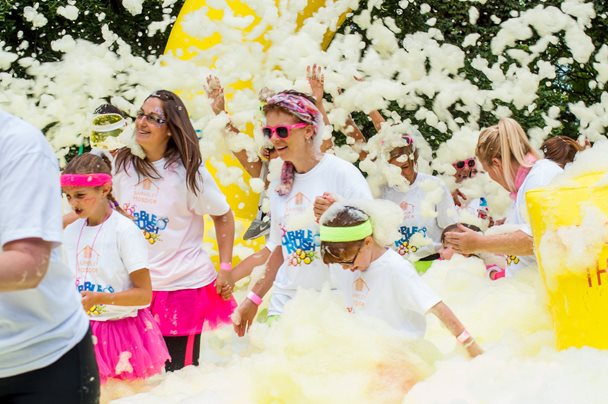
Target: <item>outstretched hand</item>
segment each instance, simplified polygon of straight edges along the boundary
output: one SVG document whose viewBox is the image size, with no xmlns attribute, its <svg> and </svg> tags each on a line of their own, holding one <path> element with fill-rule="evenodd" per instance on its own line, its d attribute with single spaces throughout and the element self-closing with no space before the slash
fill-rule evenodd
<svg viewBox="0 0 608 404">
<path fill-rule="evenodd" d="M 211 75 L 209 75 L 206 80 L 207 82 L 206 89 L 207 95 L 211 102 L 211 106 L 214 113 L 217 115 L 224 111 L 225 111 L 225 103 L 224 90 L 218 77 Z"/>
<path fill-rule="evenodd" d="M 479 251 L 480 243 L 483 236 L 479 233 L 459 224 L 458 225 L 458 231 L 454 232 L 447 232 L 445 235 L 445 244 L 453 248 L 454 251 L 461 254 L 471 254 Z"/>
<path fill-rule="evenodd" d="M 316 64 L 312 65 L 313 66 L 308 66 L 306 70 L 307 76 L 307 80 L 310 86 L 312 94 L 315 99 L 317 104 L 322 102 L 324 93 L 324 76 L 322 68 Z"/>
<path fill-rule="evenodd" d="M 458 188 L 451 193 L 451 195 L 456 206 L 460 207 L 464 204 L 462 203 L 467 200 L 467 198 Z"/>
<path fill-rule="evenodd" d="M 233 316 L 233 326 L 236 333 L 239 337 L 243 337 L 250 327 L 257 313 L 258 307 L 257 305 L 247 298 L 245 298 L 241 303 Z"/>
</svg>

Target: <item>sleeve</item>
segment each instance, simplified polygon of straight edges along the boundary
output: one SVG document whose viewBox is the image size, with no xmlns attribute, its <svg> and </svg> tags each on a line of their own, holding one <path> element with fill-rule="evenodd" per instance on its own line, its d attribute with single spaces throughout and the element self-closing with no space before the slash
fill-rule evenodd
<svg viewBox="0 0 608 404">
<path fill-rule="evenodd" d="M 130 273 L 144 268 L 148 268 L 148 248 L 147 243 L 140 229 L 134 224 L 134 223 L 130 222 L 123 222 L 118 228 L 120 229 L 117 234 L 119 254 L 126 270 Z"/>
<path fill-rule="evenodd" d="M 458 216 L 455 204 L 451 195 L 448 189 L 442 181 L 438 180 L 440 183 L 442 194 L 441 199 L 437 206 L 437 223 L 440 228 L 443 229 L 452 224 L 456 223 L 458 220 Z"/>
<path fill-rule="evenodd" d="M 228 212 L 230 208 L 223 193 L 220 190 L 214 179 L 208 171 L 203 166 L 199 171 L 201 176 L 202 184 L 199 183 L 199 191 L 196 195 L 188 189 L 188 206 L 193 212 L 201 216 L 205 214 L 216 216 L 222 215 Z"/>
<path fill-rule="evenodd" d="M 398 268 L 393 271 L 393 282 L 395 286 L 394 290 L 398 291 L 397 299 L 402 308 L 416 312 L 423 315 L 427 313 L 431 308 L 441 301 L 439 297 L 421 278 L 415 271 L 415 270 L 407 261 L 403 263 L 409 266 L 406 268 Z"/>
<path fill-rule="evenodd" d="M 16 144 L 10 139 L 6 143 L 5 149 L 0 152 L 0 194 L 2 198 L 2 205 L 0 209 L 0 243 L 3 247 L 8 242 L 29 238 L 39 238 L 55 244 L 60 244 L 62 240 L 61 203 L 61 195 L 58 164 L 48 145 L 41 145 L 40 142 L 47 142 L 43 139 L 35 139 L 29 134 L 15 133 L 14 137 L 23 136 L 19 143 L 32 140 L 36 143 L 29 144 Z"/>
<path fill-rule="evenodd" d="M 274 193 L 269 196 L 270 198 L 270 219 L 271 223 L 269 235 L 267 239 L 266 246 L 272 253 L 276 247 L 281 245 L 281 234 L 279 222 L 279 219 L 275 213 L 276 209 L 276 204 L 280 202 L 274 198 Z M 276 184 L 272 182 L 269 189 L 275 189 Z"/>
</svg>

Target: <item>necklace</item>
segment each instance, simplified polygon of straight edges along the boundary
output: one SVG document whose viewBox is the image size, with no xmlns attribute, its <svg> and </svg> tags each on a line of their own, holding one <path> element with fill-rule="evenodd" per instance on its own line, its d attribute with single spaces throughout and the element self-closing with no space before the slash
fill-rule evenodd
<svg viewBox="0 0 608 404">
<path fill-rule="evenodd" d="M 80 283 L 79 278 L 80 271 L 79 258 L 79 248 L 81 239 L 84 229 L 88 223 L 88 219 L 84 221 L 83 225 L 80 230 L 76 245 L 75 257 L 76 269 L 76 286 L 78 287 Z M 112 209 L 105 217 L 99 227 L 93 239 L 92 243 L 90 247 L 90 251 L 93 252 L 95 243 L 97 238 L 101 231 L 105 223 L 112 213 Z M 90 264 L 91 258 L 90 256 L 84 271 L 84 276 L 82 282 L 83 288 L 90 269 Z"/>
</svg>

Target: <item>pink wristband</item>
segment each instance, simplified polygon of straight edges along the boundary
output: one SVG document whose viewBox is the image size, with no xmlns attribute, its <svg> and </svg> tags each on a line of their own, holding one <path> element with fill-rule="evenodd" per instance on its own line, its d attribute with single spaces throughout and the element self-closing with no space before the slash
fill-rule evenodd
<svg viewBox="0 0 608 404">
<path fill-rule="evenodd" d="M 463 344 L 468 341 L 471 337 L 471 335 L 465 330 L 463 330 L 461 334 L 456 337 L 457 341 L 461 344 Z"/>
<path fill-rule="evenodd" d="M 253 291 L 249 291 L 247 295 L 247 298 L 252 301 L 255 305 L 259 306 L 262 302 L 262 298 L 254 292 Z"/>
<path fill-rule="evenodd" d="M 232 269 L 232 264 L 230 263 L 222 262 L 224 263 L 220 263 L 220 270 L 231 271 Z"/>
</svg>

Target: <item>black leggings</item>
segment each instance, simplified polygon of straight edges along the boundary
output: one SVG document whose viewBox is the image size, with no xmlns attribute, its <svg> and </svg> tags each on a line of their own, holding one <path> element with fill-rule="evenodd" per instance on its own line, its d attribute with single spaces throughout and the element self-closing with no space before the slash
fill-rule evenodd
<svg viewBox="0 0 608 404">
<path fill-rule="evenodd" d="M 99 403 L 100 383 L 90 329 L 83 339 L 74 347 L 54 363 L 44 368 L 5 378 L 0 378 L 0 403 L 7 404 L 93 404 Z"/>
<path fill-rule="evenodd" d="M 187 336 L 169 337 L 165 336 L 163 337 L 167 346 L 171 359 L 165 363 L 165 369 L 169 372 L 181 369 L 189 365 L 193 365 L 198 366 L 199 361 L 201 334 L 193 334 L 195 335 Z"/>
</svg>

